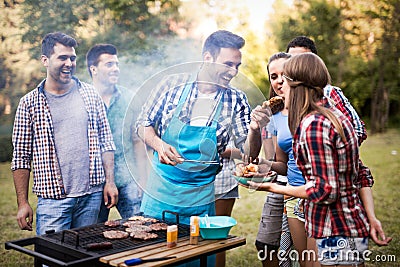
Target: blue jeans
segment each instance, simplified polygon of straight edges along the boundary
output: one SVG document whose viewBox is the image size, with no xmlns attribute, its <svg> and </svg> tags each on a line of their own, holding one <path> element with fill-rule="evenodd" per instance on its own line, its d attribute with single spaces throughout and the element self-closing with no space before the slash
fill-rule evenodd
<svg viewBox="0 0 400 267">
<path fill-rule="evenodd" d="M 120 215 L 123 219 L 131 217 L 140 213 L 140 208 L 142 197 L 142 192 L 139 186 L 133 181 L 128 184 L 124 186 L 118 188 L 118 202 L 116 207 Z M 102 223 L 108 220 L 110 210 L 104 205 L 104 201 L 102 201 L 101 205 L 98 219 L 97 223 Z"/>
<path fill-rule="evenodd" d="M 365 251 L 368 250 L 368 237 L 357 237 L 335 236 L 331 236 L 333 237 L 316 238 L 316 243 L 318 250 L 318 259 L 322 265 L 349 265 L 356 266 L 362 264 L 364 261 L 364 257 L 366 256 Z"/>
<path fill-rule="evenodd" d="M 39 197 L 38 200 L 36 215 L 36 231 L 37 235 L 42 235 L 46 233 L 46 231 L 53 230 L 57 232 L 62 230 L 81 227 L 97 223 L 97 220 L 100 208 L 100 204 L 102 201 L 102 191 L 78 197 L 73 197 L 62 199 L 48 199 Z"/>
</svg>

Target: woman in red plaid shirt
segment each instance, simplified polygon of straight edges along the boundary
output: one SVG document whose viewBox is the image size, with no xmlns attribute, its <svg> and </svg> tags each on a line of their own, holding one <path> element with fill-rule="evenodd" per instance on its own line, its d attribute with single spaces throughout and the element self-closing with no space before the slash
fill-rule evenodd
<svg viewBox="0 0 400 267">
<path fill-rule="evenodd" d="M 330 75 L 324 63 L 317 55 L 310 53 L 305 53 L 294 56 L 285 63 L 283 90 L 285 94 L 285 106 L 289 108 L 289 127 L 293 137 L 293 149 L 297 164 L 306 180 L 306 185 L 296 187 L 288 186 L 284 187 L 273 183 L 258 184 L 250 182 L 250 186 L 257 186 L 259 190 L 265 190 L 307 199 L 305 206 L 306 221 L 305 225 L 308 236 L 316 238 L 318 250 L 318 259 L 322 265 L 363 266 L 365 253 L 368 248 L 369 227 L 368 218 L 359 196 L 359 191 L 363 184 L 363 177 L 358 175 L 359 150 L 357 136 L 351 122 L 324 98 L 323 88 L 330 83 Z"/>
</svg>

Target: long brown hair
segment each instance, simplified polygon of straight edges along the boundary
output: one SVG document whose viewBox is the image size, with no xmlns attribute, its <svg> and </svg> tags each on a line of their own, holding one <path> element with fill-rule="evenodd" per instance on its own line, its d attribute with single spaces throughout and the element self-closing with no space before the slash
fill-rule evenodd
<svg viewBox="0 0 400 267">
<path fill-rule="evenodd" d="M 312 53 L 303 53 L 291 57 L 284 65 L 284 75 L 287 76 L 287 82 L 291 88 L 289 96 L 289 116 L 288 121 L 290 130 L 293 136 L 303 118 L 308 114 L 314 112 L 319 113 L 328 118 L 333 124 L 335 128 L 339 133 L 343 140 L 345 139 L 342 125 L 338 118 L 328 109 L 318 104 L 323 99 L 324 93 L 324 87 L 331 82 L 331 78 L 328 69 L 320 57 Z"/>
</svg>

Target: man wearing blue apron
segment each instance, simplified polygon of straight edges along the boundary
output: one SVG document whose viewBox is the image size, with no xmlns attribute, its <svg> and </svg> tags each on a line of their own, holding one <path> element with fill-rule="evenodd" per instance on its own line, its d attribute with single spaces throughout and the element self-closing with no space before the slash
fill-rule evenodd
<svg viewBox="0 0 400 267">
<path fill-rule="evenodd" d="M 191 215 L 215 215 L 214 196 L 214 180 L 220 166 L 219 154 L 224 151 L 228 143 L 229 138 L 235 139 L 235 145 L 253 157 L 257 157 L 261 146 L 260 121 L 268 119 L 265 111 L 259 109 L 254 111 L 250 117 L 251 110 L 246 97 L 242 91 L 230 87 L 229 83 L 236 74 L 241 63 L 241 49 L 245 42 L 243 38 L 230 32 L 221 30 L 213 33 L 207 39 L 203 48 L 203 62 L 201 68 L 195 75 L 183 74 L 176 74 L 165 77 L 152 92 L 144 106 L 137 122 L 138 133 L 147 145 L 154 149 L 154 154 L 150 175 L 144 187 L 144 194 L 142 202 L 141 211 L 146 215 L 157 218 L 161 218 L 163 210 L 167 210 L 179 213 L 179 223 L 188 224 Z M 168 221 L 173 215 L 166 214 Z"/>
</svg>

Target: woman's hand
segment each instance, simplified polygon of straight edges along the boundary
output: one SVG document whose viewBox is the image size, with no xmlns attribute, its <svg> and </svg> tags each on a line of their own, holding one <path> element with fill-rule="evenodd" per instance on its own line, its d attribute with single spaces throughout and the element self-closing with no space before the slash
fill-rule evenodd
<svg viewBox="0 0 400 267">
<path fill-rule="evenodd" d="M 254 164 L 258 166 L 256 170 L 258 171 L 254 172 L 251 171 L 243 174 L 243 177 L 249 178 L 252 177 L 267 177 L 269 172 L 270 170 L 271 172 L 272 164 L 274 162 L 257 157 L 256 159 L 252 159 L 252 157 L 247 156 L 249 155 L 242 154 L 242 159 L 243 163 L 240 163 L 236 165 L 242 168 L 247 165 L 250 164 Z"/>
<path fill-rule="evenodd" d="M 251 115 L 251 119 L 250 128 L 254 130 L 260 129 L 266 126 L 269 122 L 272 115 L 271 111 L 269 108 L 267 109 L 262 108 L 261 106 L 258 106 L 252 110 Z"/>
<path fill-rule="evenodd" d="M 370 236 L 373 241 L 379 246 L 387 246 L 392 240 L 392 238 L 390 237 L 386 237 L 381 225 L 381 222 L 377 219 L 376 218 L 373 220 L 369 219 L 370 221 Z"/>
</svg>

